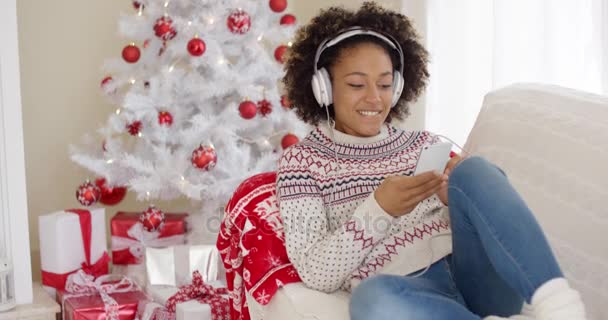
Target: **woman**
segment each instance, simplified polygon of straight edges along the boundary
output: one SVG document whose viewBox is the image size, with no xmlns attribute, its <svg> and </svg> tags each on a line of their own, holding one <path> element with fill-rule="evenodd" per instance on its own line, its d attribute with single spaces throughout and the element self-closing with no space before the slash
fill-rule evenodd
<svg viewBox="0 0 608 320">
<path fill-rule="evenodd" d="M 372 3 L 365 3 L 356 13 L 335 7 L 323 11 L 298 31 L 287 61 L 284 82 L 288 96 L 300 118 L 316 127 L 304 140 L 284 152 L 279 164 L 277 190 L 289 257 L 306 285 L 319 291 L 353 290 L 350 311 L 352 319 L 500 319 L 511 316 L 515 319 L 585 319 L 585 311 L 579 295 L 566 281 L 537 222 L 528 208 L 510 184 L 502 171 L 484 159 L 453 157 L 442 172 L 413 173 L 421 149 L 440 140 L 429 132 L 402 131 L 389 124 L 394 119 L 402 119 L 409 114 L 408 106 L 423 91 L 428 78 L 426 50 L 420 45 L 417 35 L 406 16 L 383 9 Z"/>
</svg>

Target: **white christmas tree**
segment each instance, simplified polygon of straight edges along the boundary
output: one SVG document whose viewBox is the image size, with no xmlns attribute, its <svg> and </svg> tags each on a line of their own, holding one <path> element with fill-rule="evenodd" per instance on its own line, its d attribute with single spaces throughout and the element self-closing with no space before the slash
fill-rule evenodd
<svg viewBox="0 0 608 320">
<path fill-rule="evenodd" d="M 134 12 L 120 16 L 119 31 L 128 41 L 120 57 L 107 61 L 103 69 L 110 75 L 102 81 L 102 89 L 117 109 L 110 115 L 106 125 L 99 130 L 101 137 L 97 139 L 86 136 L 84 146 L 71 146 L 72 160 L 105 179 L 108 186 L 125 186 L 143 202 L 142 210 L 155 199 L 168 200 L 185 197 L 200 203 L 199 220 L 210 214 L 217 214 L 241 181 L 257 173 L 276 170 L 277 161 L 283 149 L 304 135 L 309 128 L 299 121 L 280 92 L 283 55 L 295 30 L 295 17 L 285 13 L 286 0 L 139 0 L 133 2 Z M 197 226 L 203 222 L 194 220 L 194 241 L 207 235 L 196 235 Z"/>
</svg>

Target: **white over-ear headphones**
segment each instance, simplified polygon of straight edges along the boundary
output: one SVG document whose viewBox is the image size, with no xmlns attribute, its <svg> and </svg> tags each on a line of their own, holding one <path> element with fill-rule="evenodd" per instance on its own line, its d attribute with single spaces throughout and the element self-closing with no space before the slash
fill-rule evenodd
<svg viewBox="0 0 608 320">
<path fill-rule="evenodd" d="M 356 26 L 341 31 L 334 37 L 325 39 L 318 47 L 315 57 L 314 70 L 315 72 L 312 77 L 311 84 L 314 96 L 320 107 L 328 106 L 333 103 L 332 87 L 330 77 L 328 71 L 324 68 L 318 69 L 318 62 L 324 50 L 348 38 L 359 35 L 367 35 L 379 38 L 387 43 L 398 52 L 400 60 L 399 70 L 395 70 L 393 74 L 393 93 L 391 103 L 391 108 L 397 104 L 403 90 L 404 80 L 402 75 L 403 71 L 404 58 L 402 49 L 400 45 L 394 37 L 370 30 L 365 29 L 361 27 Z"/>
</svg>

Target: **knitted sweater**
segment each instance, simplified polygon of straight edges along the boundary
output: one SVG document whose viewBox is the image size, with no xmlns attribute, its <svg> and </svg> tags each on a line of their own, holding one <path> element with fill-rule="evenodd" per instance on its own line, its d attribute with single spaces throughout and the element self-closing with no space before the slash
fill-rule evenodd
<svg viewBox="0 0 608 320">
<path fill-rule="evenodd" d="M 394 218 L 384 211 L 376 201 L 373 192 L 388 175 L 412 175 L 422 146 L 434 144 L 438 139 L 427 132 L 404 131 L 386 124 L 377 136 L 361 138 L 334 131 L 335 143 L 332 142 L 330 129 L 326 126 L 318 126 L 304 140 L 284 151 L 279 163 L 277 186 L 280 214 L 284 224 L 285 241 L 288 255 L 304 283 L 309 287 L 320 291 L 331 292 L 339 289 L 350 290 L 363 279 L 373 274 L 382 273 L 405 275 L 421 269 L 451 253 L 451 233 L 447 209 L 435 194 L 419 203 L 413 211 L 399 218 Z"/>
</svg>

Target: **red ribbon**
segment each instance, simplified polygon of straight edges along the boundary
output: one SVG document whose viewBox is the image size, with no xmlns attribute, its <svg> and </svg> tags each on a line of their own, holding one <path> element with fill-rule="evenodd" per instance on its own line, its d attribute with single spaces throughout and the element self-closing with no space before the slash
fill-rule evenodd
<svg viewBox="0 0 608 320">
<path fill-rule="evenodd" d="M 85 273 L 92 275 L 95 277 L 109 273 L 109 267 L 110 257 L 106 251 L 94 264 L 91 264 L 91 244 L 92 224 L 90 211 L 81 209 L 70 209 L 65 211 L 78 215 L 85 254 L 85 262 L 82 263 L 81 268 Z M 76 272 L 81 269 L 77 269 L 64 274 L 60 274 L 42 271 L 42 283 L 47 286 L 53 287 L 60 290 L 64 290 L 68 276 Z"/>
<path fill-rule="evenodd" d="M 203 282 L 203 278 L 199 271 L 193 271 L 192 284 L 181 286 L 178 292 L 167 300 L 165 307 L 171 312 L 175 312 L 177 304 L 196 299 L 211 306 L 212 319 L 222 319 L 221 313 L 229 312 L 229 300 L 221 295 L 228 294 L 227 288 L 215 288 L 212 286 Z M 217 310 L 221 308 L 226 310 Z"/>
</svg>

